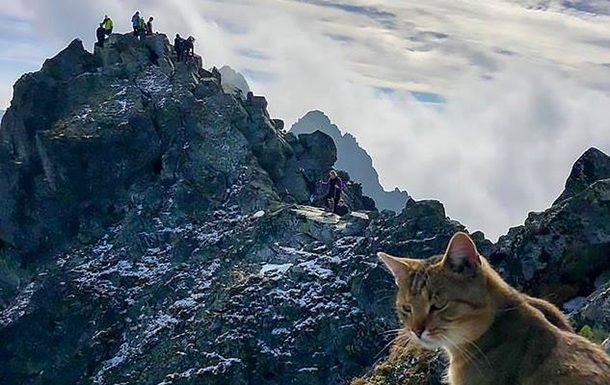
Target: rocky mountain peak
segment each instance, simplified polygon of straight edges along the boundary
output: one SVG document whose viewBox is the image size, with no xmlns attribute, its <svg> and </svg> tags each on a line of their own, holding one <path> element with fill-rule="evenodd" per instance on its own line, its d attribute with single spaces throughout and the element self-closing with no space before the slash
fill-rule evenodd
<svg viewBox="0 0 610 385">
<path fill-rule="evenodd" d="M 250 91 L 251 91 L 248 83 L 243 75 L 227 65 L 223 65 L 219 70 L 222 77 L 222 85 L 225 92 L 230 93 L 234 93 L 238 94 L 241 98 L 245 98 Z"/>
<path fill-rule="evenodd" d="M 139 40 L 130 34 L 115 34 L 89 54 L 77 39 L 35 73 L 26 74 L 16 83 L 13 101 L 0 127 L 0 326 L 1 378 L 11 383 L 158 383 L 175 381 L 212 384 L 343 384 L 365 371 L 389 340 L 383 331 L 397 326 L 390 301 L 391 279 L 379 266 L 375 254 L 381 247 L 423 257 L 436 254 L 460 224 L 446 218 L 441 203 L 427 202 L 410 205 L 403 215 L 357 210 L 375 207 L 352 182 L 344 195 L 355 211 L 341 218 L 310 205 L 316 184 L 337 161 L 337 148 L 332 138 L 322 132 L 285 134 L 282 120 L 270 118 L 265 97 L 248 93 L 245 98 L 223 89 L 221 72 L 204 69 L 200 58 L 178 63 L 166 35 L 159 34 Z"/>
<path fill-rule="evenodd" d="M 591 147 L 582 154 L 574 164 L 567 180 L 566 181 L 564 190 L 554 204 L 560 203 L 570 198 L 584 190 L 593 183 L 601 179 L 610 178 L 610 157 L 596 148 Z"/>
<path fill-rule="evenodd" d="M 335 164 L 336 152 L 332 139 L 322 134 L 295 137 L 282 132 L 283 121 L 269 118 L 264 97 L 253 96 L 243 100 L 222 90 L 220 72 L 202 68 L 202 58 L 196 56 L 187 63 L 177 61 L 167 37 L 160 33 L 141 41 L 131 34 L 112 34 L 102 48 L 96 46 L 93 54 L 86 51 L 78 38 L 56 56 L 46 61 L 40 71 L 25 75 L 16 83 L 13 101 L 2 122 L 0 133 L 0 176 L 4 182 L 0 187 L 0 239 L 26 255 L 38 253 L 42 248 L 61 245 L 77 234 L 87 239 L 127 213 L 132 195 L 153 186 L 160 191 L 174 185 L 175 203 L 181 210 L 201 212 L 232 201 L 244 210 L 260 209 L 289 197 L 292 202 L 309 202 L 311 184 Z M 198 204 L 193 206 L 194 195 Z"/>
</svg>

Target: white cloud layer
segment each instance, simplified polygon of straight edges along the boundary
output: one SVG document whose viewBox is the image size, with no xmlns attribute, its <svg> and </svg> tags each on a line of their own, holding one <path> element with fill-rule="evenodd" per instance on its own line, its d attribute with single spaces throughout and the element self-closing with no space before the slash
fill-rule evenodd
<svg viewBox="0 0 610 385">
<path fill-rule="evenodd" d="M 572 162 L 590 145 L 610 153 L 610 22 L 610 9 L 603 2 L 468 0 L 423 0 L 406 2 L 391 0 L 234 0 L 230 1 L 170 0 L 84 2 L 80 0 L 28 0 L 20 2 L 0 0 L 0 20 L 9 19 L 15 22 L 0 39 L 0 104 L 8 103 L 7 80 L 19 67 L 29 71 L 78 35 L 91 47 L 96 25 L 107 12 L 115 21 L 115 30 L 128 31 L 131 14 L 136 9 L 155 16 L 156 28 L 169 34 L 193 35 L 207 66 L 228 64 L 244 73 L 255 91 L 268 97 L 272 114 L 291 123 L 310 109 L 324 110 L 339 127 L 356 135 L 371 155 L 386 187 L 400 186 L 417 198 L 436 198 L 446 204 L 448 214 L 466 224 L 471 230 L 480 229 L 493 239 L 523 221 L 528 211 L 545 209 L 560 193 Z M 420 103 L 411 92 L 438 94 L 447 101 L 442 106 Z M 7 42 L 18 37 L 22 48 L 14 51 Z"/>
</svg>

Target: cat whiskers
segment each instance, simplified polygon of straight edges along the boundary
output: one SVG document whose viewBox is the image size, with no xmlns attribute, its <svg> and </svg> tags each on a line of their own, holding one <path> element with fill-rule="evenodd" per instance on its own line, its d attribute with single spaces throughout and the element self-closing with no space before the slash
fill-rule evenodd
<svg viewBox="0 0 610 385">
<path fill-rule="evenodd" d="M 440 336 L 441 339 L 448 344 L 448 346 L 463 355 L 467 362 L 472 363 L 481 374 L 483 373 L 482 369 L 477 361 L 477 357 L 472 354 L 462 347 L 457 343 L 451 339 L 445 336 Z"/>
<path fill-rule="evenodd" d="M 487 366 L 492 367 L 491 363 L 487 357 L 486 355 L 475 342 L 469 341 L 463 341 L 466 343 L 470 346 L 474 348 L 478 352 L 481 357 L 485 359 Z"/>
<path fill-rule="evenodd" d="M 478 358 L 482 358 L 487 362 L 485 362 L 487 366 L 492 367 L 491 363 L 486 355 L 475 342 L 462 338 L 461 337 L 459 341 L 452 341 L 457 344 L 455 345 L 461 344 L 465 344 L 468 346 L 472 347 L 475 351 L 474 353 L 470 352 L 467 352 L 473 357 Z M 456 330 L 455 328 L 452 329 Z"/>
<path fill-rule="evenodd" d="M 396 294 L 392 293 L 391 294 L 377 298 L 374 302 L 375 305 L 379 305 L 381 303 L 387 302 L 394 298 Z"/>
<path fill-rule="evenodd" d="M 376 358 L 383 354 L 386 349 L 392 345 L 403 347 L 407 345 L 410 339 L 410 335 L 402 328 L 398 329 L 395 329 L 384 332 L 384 334 L 397 333 L 397 335 L 385 345 L 375 357 Z M 405 340 L 406 337 L 406 342 Z"/>
</svg>

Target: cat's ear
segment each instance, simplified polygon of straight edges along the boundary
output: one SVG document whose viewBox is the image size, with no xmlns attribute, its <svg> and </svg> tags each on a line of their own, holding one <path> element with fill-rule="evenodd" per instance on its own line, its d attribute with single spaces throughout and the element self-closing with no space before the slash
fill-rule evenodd
<svg viewBox="0 0 610 385">
<path fill-rule="evenodd" d="M 395 282 L 397 285 L 409 276 L 415 268 L 414 263 L 415 265 L 416 261 L 404 258 L 395 257 L 383 252 L 378 252 L 378 256 L 392 274 L 394 276 Z"/>
<path fill-rule="evenodd" d="M 458 232 L 451 238 L 443 261 L 444 265 L 451 269 L 452 271 L 469 275 L 472 275 L 477 272 L 481 264 L 480 256 L 476 248 L 476 246 L 468 234 L 462 232 Z"/>
</svg>

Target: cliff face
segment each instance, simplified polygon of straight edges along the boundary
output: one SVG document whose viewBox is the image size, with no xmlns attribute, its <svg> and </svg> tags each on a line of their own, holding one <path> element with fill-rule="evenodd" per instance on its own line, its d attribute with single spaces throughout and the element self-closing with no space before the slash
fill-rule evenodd
<svg viewBox="0 0 610 385">
<path fill-rule="evenodd" d="M 368 196 L 374 199 L 376 206 L 380 209 L 386 209 L 399 212 L 404 208 L 409 196 L 405 191 L 401 191 L 397 188 L 392 191 L 385 191 L 381 185 L 379 179 L 379 175 L 373 166 L 371 158 L 366 151 L 357 143 L 356 138 L 349 134 L 342 134 L 338 127 L 331 123 L 330 119 L 320 111 L 310 111 L 300 119 L 292 126 L 290 131 L 295 134 L 308 133 L 312 133 L 318 130 L 330 136 L 334 141 L 337 147 L 337 160 L 336 167 L 348 172 L 352 180 L 361 184 L 363 193 Z"/>
<path fill-rule="evenodd" d="M 239 97 L 223 89 L 219 77 L 201 67 L 200 58 L 188 64 L 176 62 L 166 36 L 156 35 L 141 42 L 129 35 L 112 35 L 104 48 L 88 54 L 77 39 L 38 72 L 24 75 L 16 84 L 14 99 L 0 126 L 0 342 L 0 384 L 276 384 L 339 385 L 367 372 L 384 353 L 390 337 L 385 331 L 398 327 L 392 309 L 394 284 L 376 260 L 377 250 L 423 258 L 441 253 L 454 232 L 465 228 L 447 217 L 440 201 L 408 201 L 398 215 L 359 210 L 341 219 L 309 206 L 313 184 L 334 165 L 338 152 L 330 136 L 320 132 L 296 135 L 283 133 L 283 121 L 269 118 L 264 97 Z M 472 234 L 480 250 L 494 260 L 510 280 L 533 292 L 587 295 L 598 288 L 578 313 L 582 324 L 606 325 L 603 253 L 608 235 L 608 180 L 601 179 L 585 187 L 510 234 L 494 246 L 479 233 Z M 394 358 L 390 369 L 376 370 L 374 383 L 404 382 L 405 372 L 421 383 L 436 383 L 444 364 L 439 358 L 416 355 Z M 355 184 L 345 194 L 363 207 L 370 205 Z M 560 271 L 559 278 L 539 279 L 549 271 Z M 587 260 L 585 271 L 571 261 Z"/>
</svg>

